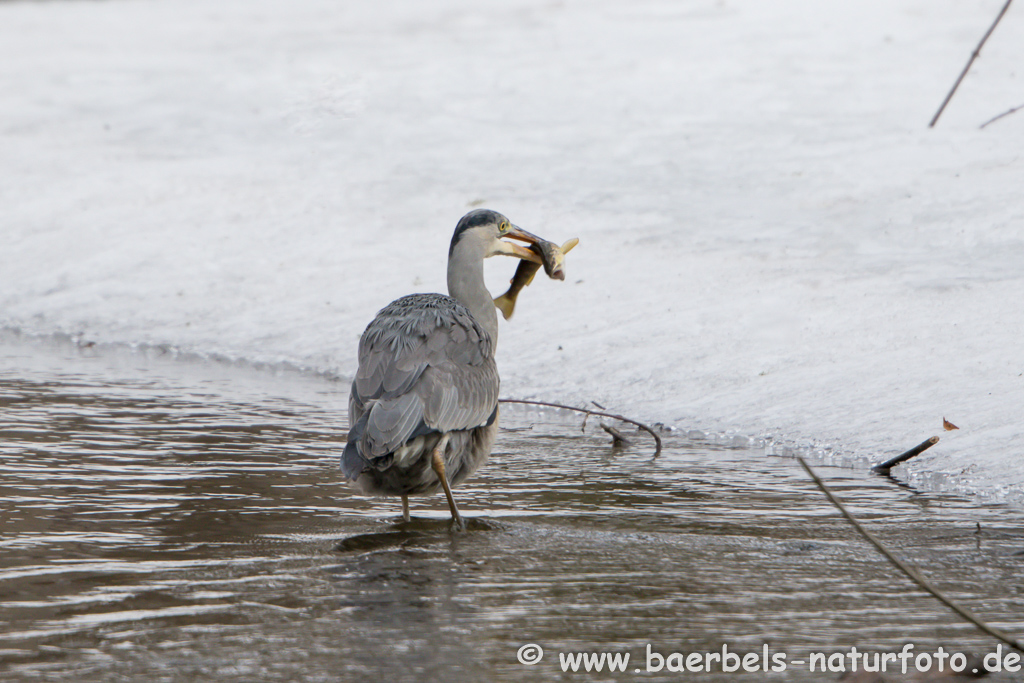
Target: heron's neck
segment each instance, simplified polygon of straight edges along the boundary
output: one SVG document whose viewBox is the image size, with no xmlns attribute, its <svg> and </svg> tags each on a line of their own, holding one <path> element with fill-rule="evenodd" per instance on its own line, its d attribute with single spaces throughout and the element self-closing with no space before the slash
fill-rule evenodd
<svg viewBox="0 0 1024 683">
<path fill-rule="evenodd" d="M 455 247 L 449 259 L 447 277 L 449 295 L 468 308 L 474 318 L 489 334 L 495 349 L 498 337 L 498 322 L 496 309 L 491 295 L 485 286 L 483 273 L 484 245 L 473 240 L 463 238 Z"/>
</svg>

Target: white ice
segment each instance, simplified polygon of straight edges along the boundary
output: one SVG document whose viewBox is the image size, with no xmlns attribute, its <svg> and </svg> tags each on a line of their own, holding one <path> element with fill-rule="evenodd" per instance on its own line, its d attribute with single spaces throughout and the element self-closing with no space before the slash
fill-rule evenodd
<svg viewBox="0 0 1024 683">
<path fill-rule="evenodd" d="M 112 0 L 105 2 L 0 2 L 0 326 L 30 334 L 65 333 L 92 343 L 166 345 L 193 353 L 304 367 L 350 377 L 358 337 L 379 307 L 411 291 L 443 291 L 448 240 L 457 219 L 474 205 L 497 209 L 526 229 L 558 242 L 578 235 L 565 283 L 540 278 L 522 294 L 514 320 L 503 324 L 499 352 L 503 395 L 572 402 L 597 401 L 619 412 L 680 427 L 826 448 L 851 462 L 877 462 L 938 433 L 943 440 L 902 472 L 913 481 L 1020 501 L 1024 486 L 1024 111 L 979 130 L 985 120 L 1024 102 L 1017 72 L 1024 63 L 1024 7 L 1012 6 L 934 130 L 927 123 L 1003 0 L 865 0 L 855 3 L 741 0 L 338 2 L 334 0 Z M 496 258 L 487 264 L 493 293 L 502 291 L 516 263 Z M 942 432 L 943 416 L 961 430 Z"/>
</svg>

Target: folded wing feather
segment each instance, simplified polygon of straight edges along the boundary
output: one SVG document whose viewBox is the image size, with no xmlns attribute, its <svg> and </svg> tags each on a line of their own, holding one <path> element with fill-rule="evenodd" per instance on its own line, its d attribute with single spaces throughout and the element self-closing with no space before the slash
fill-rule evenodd
<svg viewBox="0 0 1024 683">
<path fill-rule="evenodd" d="M 446 296 L 417 294 L 397 300 L 381 311 L 363 334 L 359 348 L 359 366 L 350 397 L 350 424 L 354 425 L 365 412 L 370 411 L 365 427 L 357 437 L 360 455 L 367 460 L 384 457 L 416 436 L 434 431 L 441 432 L 470 429 L 488 424 L 497 404 L 499 383 L 490 338 L 461 304 Z"/>
</svg>

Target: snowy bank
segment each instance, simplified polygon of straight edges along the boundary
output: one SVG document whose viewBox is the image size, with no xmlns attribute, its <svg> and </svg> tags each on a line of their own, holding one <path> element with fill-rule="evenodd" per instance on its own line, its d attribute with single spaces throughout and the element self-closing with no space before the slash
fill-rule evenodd
<svg viewBox="0 0 1024 683">
<path fill-rule="evenodd" d="M 296 364 L 346 377 L 354 370 L 357 338 L 379 307 L 410 291 L 443 291 L 448 238 L 459 216 L 480 203 L 554 242 L 580 236 L 565 283 L 539 280 L 522 294 L 515 318 L 503 326 L 499 354 L 504 396 L 602 402 L 624 413 L 690 428 L 830 446 L 847 461 L 877 461 L 941 432 L 944 440 L 909 466 L 911 480 L 1021 500 L 1024 494 L 1024 112 L 979 130 L 978 124 L 1022 102 L 1016 72 L 1024 61 L 1024 8 L 1012 7 L 934 130 L 925 125 L 1001 4 L 1000 0 L 827 3 L 807 1 L 443 2 L 113 0 L 106 2 L 0 2 L 0 201 L 0 326 L 33 334 L 65 333 L 100 343 L 161 345 L 258 362 Z M 496 259 L 488 263 L 492 292 L 501 292 L 516 264 Z M 962 428 L 942 433 L 943 416 Z"/>
</svg>

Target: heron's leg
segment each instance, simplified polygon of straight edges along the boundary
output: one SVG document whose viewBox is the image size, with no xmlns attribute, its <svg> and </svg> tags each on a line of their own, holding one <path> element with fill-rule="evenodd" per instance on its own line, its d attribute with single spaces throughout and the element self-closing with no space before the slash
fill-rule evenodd
<svg viewBox="0 0 1024 683">
<path fill-rule="evenodd" d="M 408 497 L 407 495 L 401 495 L 402 503 L 402 507 L 403 519 L 406 523 L 410 521 L 410 515 Z"/>
<path fill-rule="evenodd" d="M 443 454 L 448 443 L 449 439 L 449 434 L 445 433 L 433 450 L 432 455 L 432 467 L 443 487 L 450 509 L 453 520 L 458 528 L 463 528 L 463 523 L 456 504 L 453 497 L 446 473 L 443 458 Z"/>
</svg>

